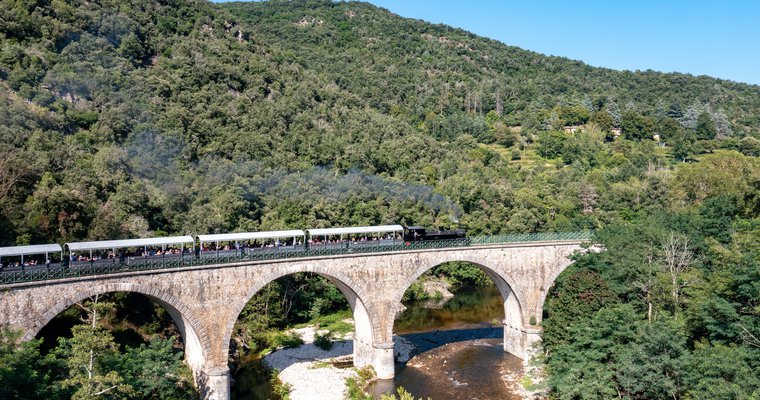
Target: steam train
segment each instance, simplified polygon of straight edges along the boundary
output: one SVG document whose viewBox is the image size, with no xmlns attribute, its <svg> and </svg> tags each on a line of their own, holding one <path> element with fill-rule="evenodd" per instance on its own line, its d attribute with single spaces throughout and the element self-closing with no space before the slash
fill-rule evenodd
<svg viewBox="0 0 760 400">
<path fill-rule="evenodd" d="M 217 256 L 221 254 L 238 254 L 267 251 L 277 251 L 284 248 L 307 250 L 311 248 L 318 249 L 333 249 L 378 246 L 403 243 L 410 245 L 415 242 L 428 241 L 466 239 L 466 232 L 462 230 L 432 230 L 419 226 L 383 225 L 373 226 L 297 230 L 246 232 L 129 239 L 66 243 L 63 247 L 57 244 L 4 247 L 0 247 L 0 273 L 7 266 L 15 266 L 19 268 L 42 266 L 47 267 L 61 265 L 127 263 L 134 259 L 171 258 Z M 57 262 L 51 261 L 51 255 L 60 254 Z"/>
</svg>

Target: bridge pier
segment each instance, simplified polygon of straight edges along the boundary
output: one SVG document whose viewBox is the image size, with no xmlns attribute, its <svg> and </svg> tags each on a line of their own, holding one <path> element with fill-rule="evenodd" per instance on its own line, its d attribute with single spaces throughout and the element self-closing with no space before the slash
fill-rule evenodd
<svg viewBox="0 0 760 400">
<path fill-rule="evenodd" d="M 361 368 L 367 366 L 372 366 L 378 379 L 392 379 L 395 375 L 394 346 L 392 342 L 388 343 L 366 343 L 359 340 L 354 340 L 354 367 Z"/>
<path fill-rule="evenodd" d="M 204 400 L 230 400 L 230 388 L 231 384 L 230 373 L 228 366 L 221 367 L 209 368 L 209 370 L 201 374 L 201 376 L 197 379 L 196 384 L 201 394 L 201 398 Z"/>
<path fill-rule="evenodd" d="M 507 320 L 503 320 L 504 337 L 503 346 L 504 350 L 524 360 L 526 363 L 534 356 L 536 343 L 540 342 L 542 330 L 540 327 L 530 326 L 524 326 L 521 324 L 514 324 Z"/>
<path fill-rule="evenodd" d="M 378 343 L 373 346 L 374 356 L 373 361 L 373 365 L 378 379 L 392 379 L 395 375 L 394 345 L 392 341 L 388 343 Z"/>
</svg>

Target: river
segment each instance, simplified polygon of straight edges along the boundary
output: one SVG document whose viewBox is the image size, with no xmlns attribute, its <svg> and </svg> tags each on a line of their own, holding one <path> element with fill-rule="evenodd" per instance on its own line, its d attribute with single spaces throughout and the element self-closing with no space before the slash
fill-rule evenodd
<svg viewBox="0 0 760 400">
<path fill-rule="evenodd" d="M 441 304 L 426 302 L 407 304 L 407 308 L 395 321 L 394 332 L 413 344 L 415 348 L 408 362 L 396 364 L 396 376 L 394 380 L 378 381 L 370 386 L 369 391 L 377 399 L 383 393 L 402 386 L 417 398 L 446 399 L 494 399 L 517 400 L 521 398 L 515 388 L 522 374 L 522 361 L 509 353 L 504 352 L 502 347 L 503 333 L 500 321 L 504 319 L 502 297 L 495 286 L 480 287 L 463 287 L 456 291 L 454 297 Z M 249 357 L 240 369 L 234 370 L 233 398 L 241 400 L 267 398 L 271 395 L 272 388 L 268 380 L 268 373 L 256 357 Z"/>
<path fill-rule="evenodd" d="M 433 300 L 429 301 L 406 304 L 406 310 L 398 316 L 394 324 L 394 334 L 399 335 L 423 332 L 469 328 L 482 328 L 496 326 L 501 326 L 500 321 L 504 319 L 503 302 L 498 289 L 494 286 L 477 287 L 473 286 L 463 286 L 456 291 L 454 297 L 437 306 Z"/>
<path fill-rule="evenodd" d="M 425 302 L 407 305 L 407 309 L 396 319 L 394 331 L 416 345 L 410 361 L 396 364 L 396 378 L 391 381 L 378 381 L 370 387 L 370 392 L 376 399 L 383 393 L 401 386 L 417 398 L 446 399 L 494 399 L 517 400 L 522 398 L 517 392 L 516 386 L 522 373 L 522 360 L 502 350 L 503 331 L 499 322 L 504 318 L 502 299 L 496 286 L 460 288 L 450 300 L 439 306 Z"/>
</svg>

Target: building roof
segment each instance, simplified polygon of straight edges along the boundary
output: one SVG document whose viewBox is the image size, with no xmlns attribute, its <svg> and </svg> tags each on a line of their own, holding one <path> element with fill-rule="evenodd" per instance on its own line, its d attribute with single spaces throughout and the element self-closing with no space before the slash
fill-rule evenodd
<svg viewBox="0 0 760 400">
<path fill-rule="evenodd" d="M 9 247 L 0 247 L 0 257 L 5 256 L 16 256 L 51 253 L 56 252 L 60 252 L 62 249 L 59 244 L 44 244 L 40 245 L 13 246 Z"/>
<path fill-rule="evenodd" d="M 174 244 L 193 244 L 195 239 L 191 236 L 173 236 L 171 237 L 143 238 L 135 239 L 111 240 L 101 241 L 81 242 L 65 243 L 69 251 L 96 250 L 120 248 L 140 247 L 149 246 L 158 246 Z"/>
<path fill-rule="evenodd" d="M 198 235 L 198 239 L 202 242 L 231 241 L 246 240 L 263 239 L 286 238 L 306 235 L 303 230 L 284 230 L 282 231 L 273 231 L 251 232 L 216 234 Z"/>
<path fill-rule="evenodd" d="M 351 227 L 341 228 L 310 229 L 307 232 L 312 236 L 324 236 L 337 235 L 352 234 L 375 233 L 382 233 L 403 231 L 403 227 L 400 225 L 384 225 L 380 226 Z"/>
</svg>

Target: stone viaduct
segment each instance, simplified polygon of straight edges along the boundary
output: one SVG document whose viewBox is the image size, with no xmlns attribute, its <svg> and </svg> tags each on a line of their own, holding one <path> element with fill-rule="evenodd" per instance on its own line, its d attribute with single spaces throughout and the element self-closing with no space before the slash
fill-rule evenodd
<svg viewBox="0 0 760 400">
<path fill-rule="evenodd" d="M 320 274 L 335 284 L 347 298 L 352 308 L 356 329 L 354 344 L 354 364 L 359 367 L 371 364 L 380 379 L 392 378 L 394 374 L 393 335 L 394 320 L 404 292 L 418 277 L 431 268 L 449 261 L 466 261 L 480 266 L 495 282 L 504 300 L 504 350 L 524 359 L 528 358 L 533 343 L 540 340 L 542 311 L 547 292 L 558 275 L 571 264 L 570 255 L 582 249 L 580 241 L 564 241 L 502 244 L 380 253 L 351 254 L 293 259 L 243 262 L 159 270 L 138 271 L 28 283 L 0 285 L 0 326 L 23 331 L 23 340 L 33 339 L 43 327 L 66 308 L 96 294 L 120 291 L 136 292 L 146 295 L 165 307 L 180 329 L 185 346 L 185 360 L 194 372 L 198 386 L 206 399 L 228 399 L 230 382 L 228 363 L 230 340 L 238 316 L 249 299 L 266 284 L 282 276 L 304 271 Z"/>
</svg>

